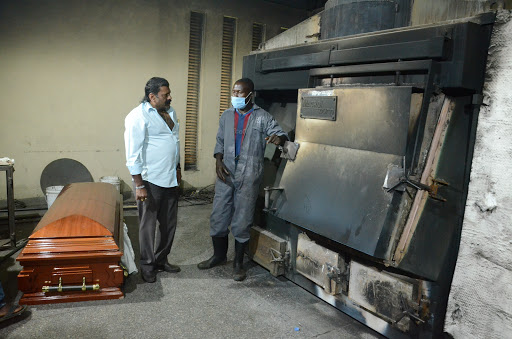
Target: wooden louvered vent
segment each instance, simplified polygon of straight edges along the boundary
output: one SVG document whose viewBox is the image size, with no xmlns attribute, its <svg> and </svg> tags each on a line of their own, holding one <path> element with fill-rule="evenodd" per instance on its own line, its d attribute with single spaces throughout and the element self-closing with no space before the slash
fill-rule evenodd
<svg viewBox="0 0 512 339">
<path fill-rule="evenodd" d="M 234 54 L 234 45 L 236 29 L 236 18 L 224 17 L 222 39 L 222 50 L 221 73 L 221 82 L 220 105 L 219 117 L 230 106 L 231 89 L 232 75 L 232 69 Z"/>
<path fill-rule="evenodd" d="M 190 21 L 189 56 L 187 93 L 186 110 L 185 148 L 185 170 L 197 170 L 197 165 L 198 122 L 199 102 L 200 78 L 201 61 L 204 27 L 204 13 L 191 12 Z"/>
<path fill-rule="evenodd" d="M 261 43 L 265 41 L 265 27 L 263 24 L 257 23 L 253 23 L 252 34 L 252 49 L 253 51 L 258 49 Z"/>
</svg>

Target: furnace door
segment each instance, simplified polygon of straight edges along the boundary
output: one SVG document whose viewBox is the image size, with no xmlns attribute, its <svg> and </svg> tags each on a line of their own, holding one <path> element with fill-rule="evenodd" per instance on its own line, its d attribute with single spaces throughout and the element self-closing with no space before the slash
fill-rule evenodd
<svg viewBox="0 0 512 339">
<path fill-rule="evenodd" d="M 285 190 L 273 193 L 273 207 L 277 216 L 292 223 L 372 256 L 385 258 L 393 232 L 398 225 L 398 213 L 402 192 L 388 192 L 382 188 L 389 166 L 402 166 L 409 139 L 412 87 L 389 86 L 328 89 L 305 89 L 299 90 L 295 141 L 301 144 L 296 160 L 283 163 L 282 176 L 277 178 L 275 185 Z"/>
</svg>

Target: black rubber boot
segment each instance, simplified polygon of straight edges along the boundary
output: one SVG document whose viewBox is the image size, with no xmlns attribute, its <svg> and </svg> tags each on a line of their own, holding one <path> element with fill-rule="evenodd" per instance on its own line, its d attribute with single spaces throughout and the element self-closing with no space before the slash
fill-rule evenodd
<svg viewBox="0 0 512 339">
<path fill-rule="evenodd" d="M 226 262 L 228 246 L 228 236 L 223 237 L 212 237 L 212 241 L 214 250 L 213 256 L 207 260 L 201 262 L 196 266 L 200 269 L 209 269 L 224 263 Z"/>
<path fill-rule="evenodd" d="M 246 277 L 246 272 L 243 266 L 244 252 L 247 242 L 243 243 L 241 243 L 235 240 L 235 257 L 233 267 L 234 267 L 233 274 L 233 279 L 236 281 L 243 281 Z"/>
</svg>

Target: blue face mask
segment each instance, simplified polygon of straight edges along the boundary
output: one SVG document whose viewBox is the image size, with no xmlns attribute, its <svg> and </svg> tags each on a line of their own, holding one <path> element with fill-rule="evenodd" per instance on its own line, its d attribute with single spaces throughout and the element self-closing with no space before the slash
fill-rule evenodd
<svg viewBox="0 0 512 339">
<path fill-rule="evenodd" d="M 245 102 L 248 97 L 253 93 L 251 92 L 245 97 L 236 97 L 232 96 L 231 99 L 232 106 L 236 109 L 244 109 L 247 105 Z"/>
</svg>

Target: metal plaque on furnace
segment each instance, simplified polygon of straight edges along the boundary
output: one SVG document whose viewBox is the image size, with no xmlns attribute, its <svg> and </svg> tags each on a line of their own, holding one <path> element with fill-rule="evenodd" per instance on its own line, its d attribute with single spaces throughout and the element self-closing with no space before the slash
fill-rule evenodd
<svg viewBox="0 0 512 339">
<path fill-rule="evenodd" d="M 301 104 L 300 117 L 303 118 L 318 119 L 336 121 L 337 97 L 335 96 L 303 96 L 301 99 Z"/>
</svg>

